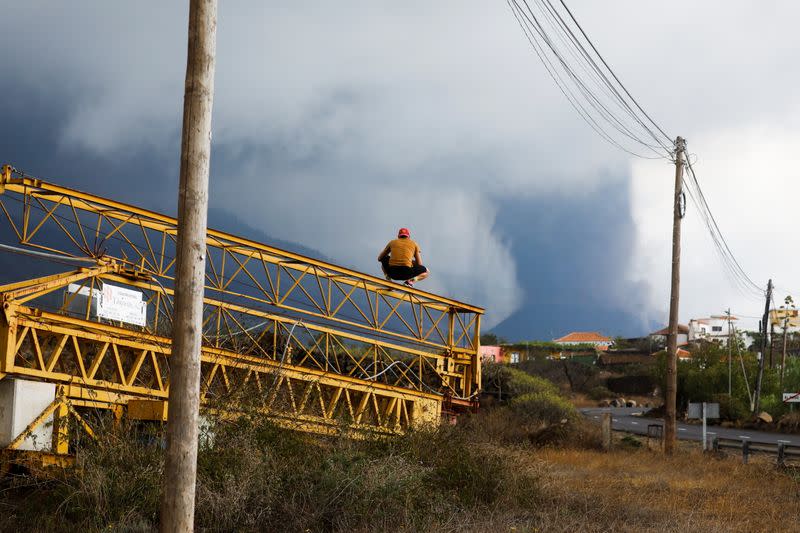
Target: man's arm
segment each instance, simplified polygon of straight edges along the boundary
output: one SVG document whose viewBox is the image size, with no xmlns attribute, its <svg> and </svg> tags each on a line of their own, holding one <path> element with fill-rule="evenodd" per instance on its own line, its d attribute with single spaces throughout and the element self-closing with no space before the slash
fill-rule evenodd
<svg viewBox="0 0 800 533">
<path fill-rule="evenodd" d="M 388 243 L 386 246 L 379 255 L 377 259 L 379 262 L 383 260 L 390 252 L 390 247 Z"/>
<path fill-rule="evenodd" d="M 415 250 L 414 259 L 415 263 L 419 266 L 423 266 L 422 260 L 421 257 L 421 253 L 419 248 L 418 246 Z"/>
</svg>

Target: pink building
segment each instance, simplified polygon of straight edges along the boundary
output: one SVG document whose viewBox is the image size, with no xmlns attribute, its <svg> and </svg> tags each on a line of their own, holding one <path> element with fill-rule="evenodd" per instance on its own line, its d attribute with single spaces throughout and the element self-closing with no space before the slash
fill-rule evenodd
<svg viewBox="0 0 800 533">
<path fill-rule="evenodd" d="M 486 362 L 501 363 L 503 362 L 501 346 L 485 345 L 487 346 L 481 345 L 479 351 L 482 362 Z"/>
</svg>

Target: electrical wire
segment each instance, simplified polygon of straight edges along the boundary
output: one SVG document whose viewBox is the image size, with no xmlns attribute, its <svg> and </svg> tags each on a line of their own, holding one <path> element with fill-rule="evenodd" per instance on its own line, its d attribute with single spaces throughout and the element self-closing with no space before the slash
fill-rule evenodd
<svg viewBox="0 0 800 533">
<path fill-rule="evenodd" d="M 599 85 L 600 89 L 648 134 L 659 146 L 646 143 L 650 147 L 656 150 L 663 149 L 667 155 L 671 152 L 671 139 L 662 132 L 666 142 L 659 138 L 632 108 L 616 87 L 608 78 L 588 51 L 550 0 L 539 4 L 547 8 L 546 12 L 558 27 L 562 28 L 569 37 L 573 47 L 567 46 L 568 51 L 575 57 L 574 47 L 583 59 L 579 64 Z M 649 117 L 633 98 L 599 53 L 567 7 L 562 3 L 570 17 L 597 56 L 625 93 L 649 120 Z M 586 68 L 587 64 L 590 68 L 588 72 Z M 652 123 L 659 129 L 658 124 Z M 555 32 L 559 35 L 564 32 Z"/>
<path fill-rule="evenodd" d="M 561 10 L 550 0 L 507 0 L 508 5 L 529 43 L 550 76 L 578 114 L 606 141 L 637 157 L 648 157 L 623 146 L 623 138 L 676 163 L 678 148 L 664 130 L 643 107 L 606 61 L 564 0 L 559 0 Z M 724 272 L 733 287 L 747 298 L 762 298 L 765 292 L 746 272 L 732 251 L 713 213 L 695 172 L 691 154 L 686 157 L 687 176 L 683 181 L 683 189 L 697 209 L 701 221 L 705 225 Z"/>
<path fill-rule="evenodd" d="M 92 263 L 96 265 L 96 260 L 88 258 L 76 257 L 56 254 L 27 249 L 5 244 L 0 244 L 0 250 L 39 258 L 50 259 L 61 263 L 68 262 Z"/>
<path fill-rule="evenodd" d="M 564 1 L 565 0 L 560 0 L 560 2 L 563 6 L 584 37 L 603 64 L 619 85 L 634 104 L 655 128 L 661 133 L 668 143 L 672 142 L 671 137 L 665 133 L 663 129 L 658 125 L 642 107 L 632 95 L 610 67 L 595 46 Z M 655 139 L 656 136 L 651 131 L 651 133 Z"/>
<path fill-rule="evenodd" d="M 615 146 L 637 157 L 655 159 L 624 147 L 606 128 L 610 128 L 626 138 L 655 153 L 657 158 L 669 158 L 671 141 L 668 137 L 661 138 L 648 126 L 649 114 L 641 118 L 635 110 L 639 108 L 638 102 L 629 103 L 623 94 L 630 94 L 624 86 L 618 88 L 619 78 L 611 72 L 614 82 L 605 73 L 580 41 L 575 31 L 570 28 L 566 20 L 549 0 L 535 2 L 539 17 L 527 0 L 522 0 L 524 7 L 516 0 L 506 1 L 534 51 L 561 91 L 584 120 L 603 138 Z M 641 132 L 626 124 L 622 116 L 632 119 Z M 577 75 L 573 62 L 583 71 L 584 76 Z M 603 99 L 609 99 L 617 112 L 610 109 Z M 607 64 L 600 58 L 605 67 L 610 71 Z M 606 98 L 597 94 L 597 88 Z M 574 93 L 570 86 L 574 87 L 578 94 Z M 564 72 L 565 79 L 558 71 Z M 648 141 L 642 135 L 653 140 Z"/>
<path fill-rule="evenodd" d="M 733 253 L 716 220 L 709 206 L 708 202 L 697 178 L 691 158 L 687 157 L 685 160 L 690 180 L 683 180 L 690 193 L 690 197 L 697 208 L 701 218 L 705 225 L 711 237 L 716 250 L 726 270 L 732 277 L 735 284 L 751 296 L 761 298 L 765 295 L 765 291 L 749 277 Z"/>
</svg>

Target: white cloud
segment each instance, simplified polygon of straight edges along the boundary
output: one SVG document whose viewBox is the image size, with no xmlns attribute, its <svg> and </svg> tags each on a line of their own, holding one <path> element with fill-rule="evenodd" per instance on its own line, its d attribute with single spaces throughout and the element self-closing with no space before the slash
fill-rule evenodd
<svg viewBox="0 0 800 533">
<path fill-rule="evenodd" d="M 795 246 L 797 222 L 797 200 L 800 196 L 800 158 L 796 149 L 800 141 L 800 129 L 784 130 L 775 125 L 755 124 L 748 127 L 713 132 L 689 142 L 689 152 L 702 149 L 700 159 L 693 165 L 720 227 L 731 249 L 752 280 L 765 288 L 768 279 L 772 278 L 777 287 L 774 300 L 780 305 L 787 291 L 796 296 L 800 287 L 796 266 L 800 260 L 800 253 Z M 633 215 L 638 232 L 631 271 L 627 274 L 634 280 L 650 279 L 652 288 L 648 309 L 643 310 L 646 318 L 664 321 L 668 312 L 672 228 L 671 205 L 675 169 L 667 165 L 639 164 L 634 166 L 632 195 Z M 720 313 L 730 307 L 736 314 L 752 317 L 760 316 L 763 311 L 764 301 L 738 290 L 725 274 L 707 231 L 690 201 L 682 229 L 681 320 Z M 748 318 L 743 321 L 747 327 L 756 328 L 758 319 Z"/>
</svg>

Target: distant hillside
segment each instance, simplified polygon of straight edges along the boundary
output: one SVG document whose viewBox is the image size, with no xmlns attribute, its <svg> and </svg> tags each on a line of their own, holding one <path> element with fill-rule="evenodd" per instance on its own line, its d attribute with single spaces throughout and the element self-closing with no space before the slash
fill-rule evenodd
<svg viewBox="0 0 800 533">
<path fill-rule="evenodd" d="M 643 327 L 639 318 L 619 310 L 606 308 L 590 307 L 580 302 L 567 302 L 560 304 L 546 304 L 533 300 L 525 303 L 521 308 L 499 324 L 492 328 L 491 332 L 510 341 L 538 339 L 543 340 L 552 340 L 573 331 L 598 331 L 611 337 L 619 336 L 630 337 L 643 335 L 657 328 L 657 324 L 650 324 L 650 329 Z"/>
</svg>

